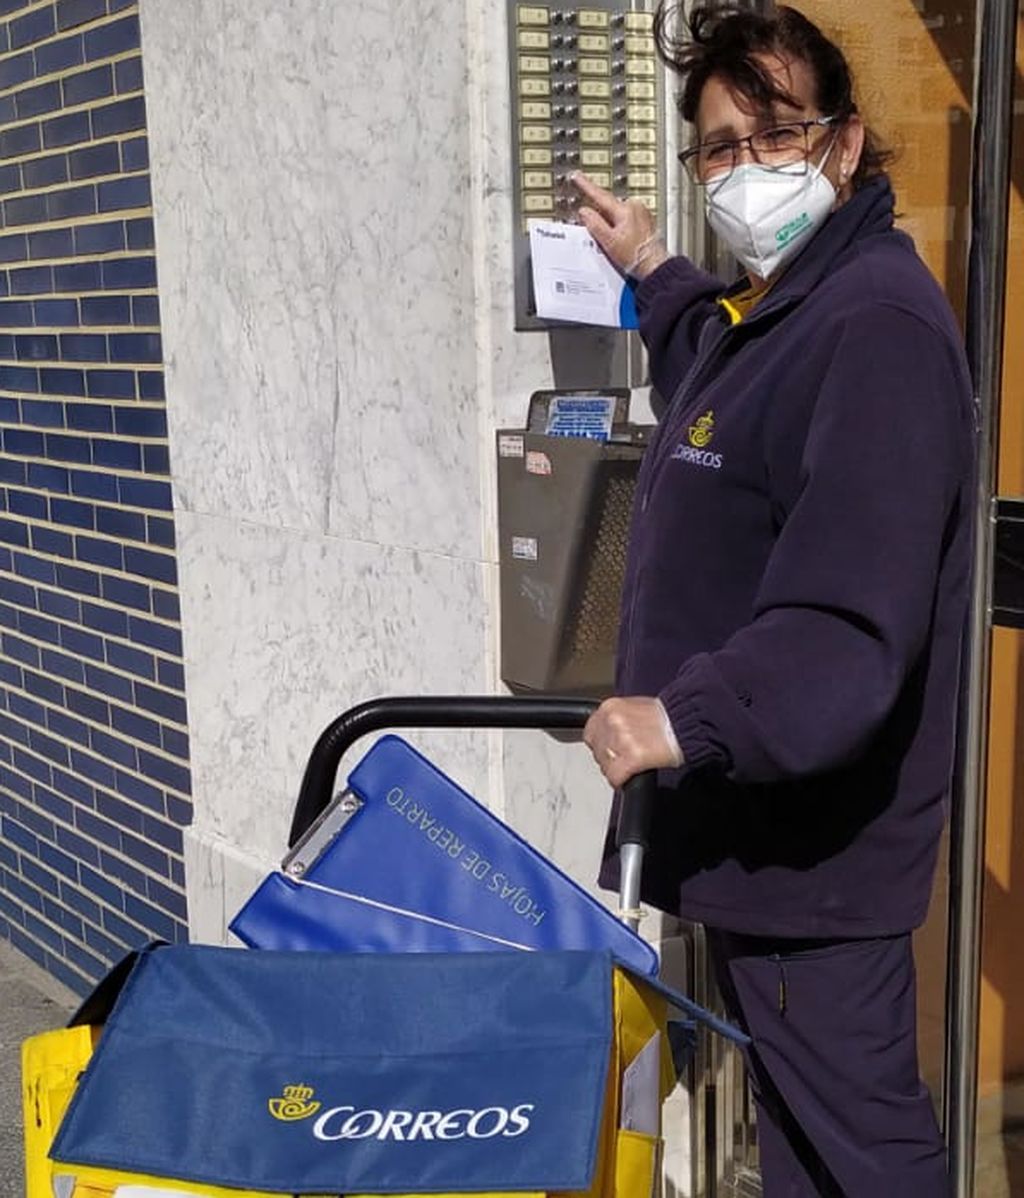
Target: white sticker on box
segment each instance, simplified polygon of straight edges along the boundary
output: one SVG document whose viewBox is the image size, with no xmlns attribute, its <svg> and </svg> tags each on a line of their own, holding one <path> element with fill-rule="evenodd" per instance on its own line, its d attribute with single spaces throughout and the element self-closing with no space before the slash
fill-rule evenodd
<svg viewBox="0 0 1024 1198">
<path fill-rule="evenodd" d="M 620 1127 L 651 1136 L 657 1136 L 660 1125 L 660 1117 L 661 1035 L 655 1032 L 622 1074 L 622 1091 L 620 1117 Z"/>
<path fill-rule="evenodd" d="M 545 432 L 552 436 L 579 437 L 594 440 L 607 441 L 611 433 L 617 402 L 612 396 L 556 396 L 550 401 Z"/>
<path fill-rule="evenodd" d="M 512 557 L 517 560 L 538 561 L 538 543 L 536 538 L 528 537 L 512 537 Z"/>
<path fill-rule="evenodd" d="M 507 435 L 499 435 L 498 446 L 499 456 L 504 458 L 515 457 L 520 458 L 524 456 L 524 438 L 520 435 Z"/>
</svg>

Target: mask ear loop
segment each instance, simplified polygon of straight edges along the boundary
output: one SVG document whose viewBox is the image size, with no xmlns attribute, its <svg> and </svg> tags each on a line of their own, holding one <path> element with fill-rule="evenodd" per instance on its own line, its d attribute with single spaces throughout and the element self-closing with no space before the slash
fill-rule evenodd
<svg viewBox="0 0 1024 1198">
<path fill-rule="evenodd" d="M 816 177 L 821 175 L 830 156 L 838 140 L 839 132 L 838 129 L 833 136 L 821 160 L 816 166 L 812 168 L 812 172 Z M 842 177 L 845 179 L 845 172 Z"/>
</svg>

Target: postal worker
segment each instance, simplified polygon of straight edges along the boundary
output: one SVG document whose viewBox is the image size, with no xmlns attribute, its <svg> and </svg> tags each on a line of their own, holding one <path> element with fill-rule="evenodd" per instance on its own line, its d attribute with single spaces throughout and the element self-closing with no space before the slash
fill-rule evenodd
<svg viewBox="0 0 1024 1198">
<path fill-rule="evenodd" d="M 731 287 L 665 250 L 649 211 L 637 200 L 621 201 L 578 174 L 582 221 L 610 259 L 633 281 L 652 380 L 668 404 L 638 478 L 623 599 L 616 691 L 591 718 L 584 737 L 612 787 L 649 768 L 660 771 L 653 841 L 645 866 L 644 898 L 662 910 L 704 924 L 726 1010 L 752 1036 L 749 1058 L 765 1197 L 935 1198 L 948 1192 L 944 1148 L 917 1060 L 912 932 L 925 918 L 949 792 L 960 650 L 968 592 L 973 435 L 972 394 L 960 333 L 945 297 L 894 220 L 894 199 L 883 153 L 857 112 L 849 68 L 841 50 L 798 11 L 780 7 L 773 16 L 698 6 L 681 27 L 663 3 L 654 22 L 659 51 L 682 81 L 679 108 L 693 135 L 681 158 L 715 232 L 742 265 L 744 275 Z M 617 859 L 609 838 L 601 883 L 617 886 Z"/>
</svg>

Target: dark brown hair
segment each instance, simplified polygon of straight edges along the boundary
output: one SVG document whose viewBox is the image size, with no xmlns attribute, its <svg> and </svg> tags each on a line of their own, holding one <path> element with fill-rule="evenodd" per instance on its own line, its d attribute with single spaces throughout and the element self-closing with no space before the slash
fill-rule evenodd
<svg viewBox="0 0 1024 1198">
<path fill-rule="evenodd" d="M 686 20 L 682 35 L 675 34 L 677 14 L 683 10 L 681 0 L 661 0 L 655 16 L 654 33 L 660 57 L 684 82 L 676 103 L 684 120 L 694 123 L 703 88 L 712 75 L 720 76 L 760 112 L 769 112 L 776 102 L 798 104 L 773 78 L 757 58 L 766 54 L 797 58 L 809 67 L 815 80 L 817 106 L 822 114 L 846 119 L 857 113 L 851 71 L 842 50 L 815 25 L 792 7 L 780 7 L 772 17 L 733 6 L 696 6 Z M 866 126 L 864 148 L 852 181 L 854 188 L 861 186 L 869 177 L 884 172 L 893 155 Z"/>
</svg>

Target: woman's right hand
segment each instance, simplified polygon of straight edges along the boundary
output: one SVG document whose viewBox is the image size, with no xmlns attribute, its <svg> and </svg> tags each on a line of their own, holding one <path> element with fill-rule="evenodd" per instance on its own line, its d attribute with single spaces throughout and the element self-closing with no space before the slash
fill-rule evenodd
<svg viewBox="0 0 1024 1198">
<path fill-rule="evenodd" d="M 593 183 L 584 173 L 578 171 L 571 174 L 570 181 L 582 194 L 587 203 L 578 210 L 579 218 L 596 242 L 616 267 L 629 276 L 642 279 L 668 259 L 669 255 L 651 212 L 638 198 L 620 200 L 615 195 Z"/>
</svg>

